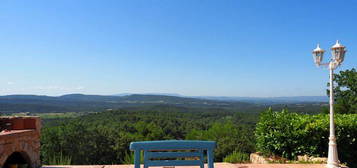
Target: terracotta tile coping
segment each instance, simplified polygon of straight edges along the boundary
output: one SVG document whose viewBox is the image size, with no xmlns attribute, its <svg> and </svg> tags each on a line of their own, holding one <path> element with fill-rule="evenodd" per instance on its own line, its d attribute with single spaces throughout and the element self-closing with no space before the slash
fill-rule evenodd
<svg viewBox="0 0 357 168">
<path fill-rule="evenodd" d="M 22 130 L 14 130 L 4 131 L 0 132 L 0 136 L 10 135 L 13 134 L 17 134 L 22 133 L 35 131 L 32 129 L 24 129 Z"/>
</svg>

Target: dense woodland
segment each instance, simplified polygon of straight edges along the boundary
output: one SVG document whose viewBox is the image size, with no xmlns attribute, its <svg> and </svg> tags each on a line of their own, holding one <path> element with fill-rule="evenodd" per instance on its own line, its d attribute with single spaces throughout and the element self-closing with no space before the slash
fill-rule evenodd
<svg viewBox="0 0 357 168">
<path fill-rule="evenodd" d="M 234 151 L 238 151 L 247 154 L 254 151 L 254 128 L 258 118 L 257 114 L 240 113 L 217 109 L 210 109 L 205 112 L 197 112 L 198 109 L 192 108 L 184 108 L 168 106 L 155 106 L 157 107 L 146 108 L 142 110 L 134 109 L 126 109 L 107 111 L 95 114 L 86 115 L 75 119 L 67 119 L 55 122 L 53 120 L 46 124 L 52 124 L 52 126 L 45 126 L 42 132 L 42 157 L 44 164 L 49 164 L 58 157 L 69 157 L 71 160 L 71 164 L 117 164 L 131 162 L 124 158 L 130 158 L 129 143 L 134 141 L 153 140 L 184 139 L 189 139 L 212 140 L 217 141 L 218 147 L 215 153 L 217 161 L 222 161 L 224 157 L 230 154 Z"/>
</svg>

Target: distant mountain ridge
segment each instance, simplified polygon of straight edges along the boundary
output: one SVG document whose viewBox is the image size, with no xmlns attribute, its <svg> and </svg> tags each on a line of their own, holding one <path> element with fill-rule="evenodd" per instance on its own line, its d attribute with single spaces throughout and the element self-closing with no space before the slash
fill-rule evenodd
<svg viewBox="0 0 357 168">
<path fill-rule="evenodd" d="M 291 103 L 312 102 L 328 102 L 328 97 L 326 96 L 291 96 L 271 97 L 256 97 L 226 96 L 185 96 L 180 94 L 172 93 L 147 93 L 143 94 L 137 94 L 140 95 L 154 95 L 184 97 L 213 100 L 226 101 L 237 101 L 253 103 L 274 103 L 272 104 L 279 103 Z M 127 93 L 123 93 L 121 94 L 115 94 L 112 96 L 124 96 L 133 95 L 135 94 Z"/>
<path fill-rule="evenodd" d="M 208 100 L 218 101 L 235 102 L 235 101 L 251 103 L 290 103 L 313 102 L 328 102 L 328 96 L 302 96 L 280 97 L 240 97 L 218 96 L 183 96 L 179 94 L 172 94 L 174 93 L 166 94 L 167 93 L 162 94 L 158 93 L 138 94 L 122 93 L 124 94 L 104 95 L 96 95 L 74 94 L 69 94 L 58 96 L 34 95 L 10 95 L 0 96 L 0 100 L 59 100 L 66 101 L 70 100 L 75 101 L 122 101 L 126 99 L 135 100 L 133 99 L 138 98 L 142 101 L 145 99 L 151 99 L 151 100 L 155 99 L 166 98 L 170 97 L 171 99 L 180 100 L 188 99 L 192 101 L 193 99 Z"/>
<path fill-rule="evenodd" d="M 107 109 L 114 109 L 119 108 L 140 106 L 149 105 L 170 105 L 192 107 L 213 107 L 217 108 L 224 107 L 240 107 L 244 109 L 252 104 L 241 102 L 228 103 L 221 101 L 184 97 L 157 95 L 149 95 L 133 94 L 122 96 L 89 95 L 79 94 L 66 94 L 68 95 L 56 96 L 23 95 L 14 95 L 0 96 L 0 112 L 8 113 L 21 112 L 57 112 L 80 111 L 101 111 Z"/>
<path fill-rule="evenodd" d="M 256 111 L 259 109 L 272 105 L 302 103 L 302 104 L 306 103 L 311 105 L 315 102 L 316 106 L 320 106 L 323 99 L 317 96 L 315 97 L 290 97 L 268 98 L 258 98 L 236 97 L 205 97 L 201 96 L 199 97 L 177 96 L 154 94 L 156 95 L 144 94 L 124 94 L 120 96 L 112 95 L 107 96 L 103 95 L 66 94 L 68 95 L 56 96 L 32 95 L 14 95 L 0 96 L 0 112 L 5 113 L 28 112 L 44 113 L 47 112 L 68 112 L 91 111 L 102 111 L 108 109 L 112 109 L 132 107 L 143 106 L 153 106 L 160 105 L 175 106 L 199 108 L 226 108 L 237 109 L 241 111 Z"/>
<path fill-rule="evenodd" d="M 237 101 L 253 103 L 270 103 L 274 104 L 279 103 L 301 103 L 306 102 L 304 103 L 311 102 L 328 102 L 328 97 L 326 96 L 302 96 L 282 97 L 224 97 L 206 96 L 197 96 L 197 98 L 207 99 L 212 100 L 231 101 Z"/>
<path fill-rule="evenodd" d="M 175 93 L 145 93 L 141 94 L 133 93 L 121 93 L 119 94 L 115 94 L 112 96 L 121 96 L 136 95 L 149 95 L 164 96 L 169 96 L 184 97 L 190 97 L 188 96 L 183 96 L 179 94 Z"/>
</svg>

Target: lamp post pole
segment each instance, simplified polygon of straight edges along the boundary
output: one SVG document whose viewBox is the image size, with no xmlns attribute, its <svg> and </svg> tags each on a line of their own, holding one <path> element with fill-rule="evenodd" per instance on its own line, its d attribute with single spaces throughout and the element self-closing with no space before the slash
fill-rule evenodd
<svg viewBox="0 0 357 168">
<path fill-rule="evenodd" d="M 337 41 L 335 45 L 331 47 L 332 53 L 332 57 L 330 62 L 326 63 L 321 63 L 321 62 L 323 58 L 324 50 L 320 48 L 319 44 L 316 49 L 313 50 L 313 55 L 315 63 L 318 66 L 327 66 L 329 70 L 330 74 L 329 80 L 330 98 L 329 102 L 330 104 L 330 130 L 329 141 L 328 145 L 329 145 L 328 153 L 327 168 L 340 168 L 340 163 L 338 159 L 337 146 L 335 133 L 334 114 L 334 110 L 333 105 L 334 107 L 333 77 L 333 73 L 336 68 L 343 62 L 346 51 L 344 46 L 339 43 L 339 41 Z"/>
<path fill-rule="evenodd" d="M 330 128 L 329 143 L 328 158 L 327 167 L 330 168 L 336 168 L 340 167 L 339 164 L 337 149 L 337 146 L 335 133 L 334 114 L 334 101 L 333 82 L 333 76 L 334 68 L 336 68 L 333 64 L 332 60 L 329 64 L 330 78 L 330 101 L 329 99 L 330 107 Z"/>
</svg>

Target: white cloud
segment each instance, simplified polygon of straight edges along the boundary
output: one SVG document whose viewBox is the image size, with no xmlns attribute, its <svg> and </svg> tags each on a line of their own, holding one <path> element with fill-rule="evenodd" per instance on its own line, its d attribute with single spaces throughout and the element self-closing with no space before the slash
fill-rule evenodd
<svg viewBox="0 0 357 168">
<path fill-rule="evenodd" d="M 65 88 L 58 86 L 52 85 L 54 86 L 36 86 L 35 89 L 38 90 L 65 90 Z"/>
<path fill-rule="evenodd" d="M 78 86 L 74 89 L 78 90 L 82 90 L 86 87 L 80 86 Z"/>
</svg>

